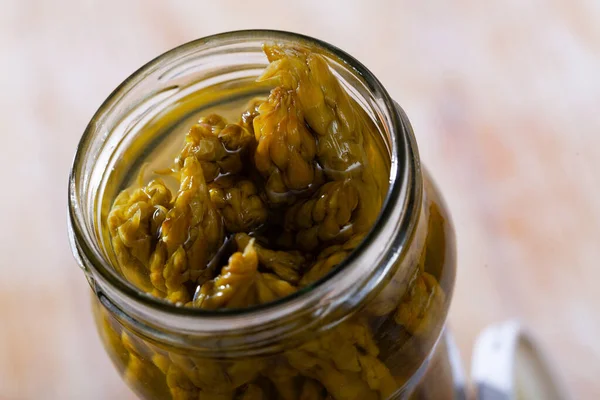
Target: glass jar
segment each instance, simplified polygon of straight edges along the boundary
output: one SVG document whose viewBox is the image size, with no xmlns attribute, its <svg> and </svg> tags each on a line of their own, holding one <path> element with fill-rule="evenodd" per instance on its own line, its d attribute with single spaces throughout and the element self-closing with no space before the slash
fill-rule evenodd
<svg viewBox="0 0 600 400">
<path fill-rule="evenodd" d="M 125 80 L 105 101 L 90 122 L 79 144 L 69 181 L 69 233 L 73 251 L 93 291 L 93 309 L 99 332 L 108 353 L 128 384 L 142 399 L 342 399 L 455 398 L 454 387 L 444 328 L 455 279 L 455 242 L 452 224 L 440 194 L 427 173 L 422 169 L 412 129 L 406 115 L 372 74 L 363 65 L 340 49 L 318 40 L 291 33 L 271 31 L 241 31 L 217 35 L 185 44 L 154 59 Z M 269 90 L 253 83 L 268 63 L 260 48 L 264 42 L 307 45 L 325 57 L 338 78 L 379 129 L 390 164 L 389 190 L 376 224 L 346 259 L 321 280 L 278 301 L 241 310 L 207 310 L 176 306 L 147 294 L 125 279 L 113 268 L 115 261 L 103 225 L 117 192 L 131 181 L 142 160 L 156 148 L 168 146 L 166 132 L 178 122 L 192 118 L 200 110 L 221 107 Z"/>
</svg>

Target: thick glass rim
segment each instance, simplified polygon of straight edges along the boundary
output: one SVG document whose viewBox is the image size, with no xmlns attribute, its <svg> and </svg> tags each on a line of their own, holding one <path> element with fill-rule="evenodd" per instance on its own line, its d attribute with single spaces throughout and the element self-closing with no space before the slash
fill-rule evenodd
<svg viewBox="0 0 600 400">
<path fill-rule="evenodd" d="M 418 154 L 410 126 L 406 117 L 377 78 L 359 61 L 344 51 L 324 41 L 300 34 L 275 30 L 240 30 L 216 34 L 185 43 L 158 56 L 141 67 L 124 80 L 107 98 L 101 105 L 88 124 L 79 142 L 70 173 L 68 193 L 69 226 L 73 251 L 80 251 L 96 273 L 116 291 L 143 305 L 174 316 L 206 318 L 221 318 L 245 316 L 257 316 L 261 313 L 289 303 L 332 283 L 335 277 L 353 263 L 359 253 L 375 243 L 383 221 L 388 220 L 393 208 L 399 205 L 398 201 L 403 200 L 403 206 L 410 210 L 420 197 L 415 184 L 408 188 L 404 199 L 399 199 L 403 182 L 401 173 L 407 168 L 419 169 Z M 147 73 L 151 71 L 162 62 L 188 50 L 208 45 L 213 46 L 220 42 L 225 43 L 233 39 L 239 40 L 298 41 L 318 47 L 332 54 L 364 80 L 370 91 L 380 97 L 390 118 L 391 164 L 388 192 L 376 221 L 361 243 L 350 253 L 346 259 L 322 278 L 290 295 L 269 303 L 238 309 L 206 310 L 197 308 L 177 306 L 143 292 L 120 275 L 109 262 L 98 254 L 87 242 L 84 232 L 86 226 L 79 202 L 77 173 L 84 158 L 85 152 L 96 131 L 96 121 L 105 113 Z M 408 218 L 408 213 L 401 213 L 399 249 L 410 235 L 414 222 Z"/>
</svg>

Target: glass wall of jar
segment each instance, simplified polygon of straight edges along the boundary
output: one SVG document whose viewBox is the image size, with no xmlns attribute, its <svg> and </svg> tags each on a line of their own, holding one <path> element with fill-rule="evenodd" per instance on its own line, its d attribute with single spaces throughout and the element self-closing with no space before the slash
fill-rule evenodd
<svg viewBox="0 0 600 400">
<path fill-rule="evenodd" d="M 143 399 L 345 399 L 453 398 L 454 394 L 443 332 L 455 278 L 455 248 L 453 227 L 440 194 L 420 164 L 417 147 L 408 119 L 375 77 L 361 63 L 339 49 L 321 41 L 292 33 L 269 31 L 242 31 L 222 34 L 191 42 L 165 53 L 135 72 L 109 96 L 90 122 L 79 144 L 69 182 L 69 232 L 73 251 L 93 291 L 93 309 L 99 332 L 108 353 L 129 386 Z M 120 190 L 134 182 L 145 164 L 158 169 L 164 153 L 172 157 L 181 137 L 173 134 L 201 115 L 217 110 L 221 113 L 237 110 L 251 98 L 268 94 L 270 86 L 254 82 L 268 64 L 261 49 L 263 43 L 306 46 L 325 57 L 338 80 L 369 116 L 380 135 L 364 145 L 378 147 L 386 157 L 376 161 L 389 169 L 389 187 L 386 183 L 385 200 L 374 227 L 367 234 L 333 250 L 332 255 L 344 260 L 324 277 L 286 297 L 270 303 L 242 309 L 208 310 L 177 306 L 146 293 L 134 279 L 127 279 L 120 273 L 105 223 L 111 206 Z"/>
</svg>

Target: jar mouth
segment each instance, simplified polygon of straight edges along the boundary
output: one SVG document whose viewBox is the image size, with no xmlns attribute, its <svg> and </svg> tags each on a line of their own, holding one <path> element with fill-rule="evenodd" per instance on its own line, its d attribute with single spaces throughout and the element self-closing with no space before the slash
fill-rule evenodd
<svg viewBox="0 0 600 400">
<path fill-rule="evenodd" d="M 106 284 L 113 292 L 126 297 L 142 307 L 158 310 L 163 314 L 202 318 L 221 319 L 231 318 L 232 322 L 238 317 L 254 317 L 273 310 L 278 310 L 302 299 L 319 290 L 327 292 L 333 288 L 340 275 L 356 263 L 359 255 L 369 248 L 377 245 L 377 241 L 382 238 L 382 226 L 391 222 L 395 208 L 402 207 L 401 220 L 396 221 L 398 236 L 393 245 L 396 255 L 405 248 L 404 244 L 410 237 L 415 224 L 415 213 L 410 212 L 420 198 L 420 191 L 417 184 L 409 182 L 411 176 L 418 175 L 419 167 L 418 153 L 410 125 L 402 110 L 397 106 L 379 80 L 361 63 L 343 50 L 321 40 L 295 33 L 272 30 L 242 30 L 217 34 L 192 41 L 161 54 L 137 70 L 120 84 L 101 105 L 87 126 L 79 143 L 69 178 L 69 233 L 73 250 L 88 277 Z M 235 41 L 250 40 L 300 42 L 319 48 L 337 59 L 358 76 L 372 94 L 376 95 L 386 115 L 389 132 L 388 148 L 391 162 L 388 191 L 376 221 L 361 243 L 338 265 L 322 278 L 292 294 L 272 302 L 240 309 L 207 310 L 198 308 L 176 306 L 142 291 L 122 277 L 95 245 L 93 231 L 87 224 L 80 199 L 79 186 L 88 179 L 82 173 L 81 165 L 97 131 L 102 116 L 110 112 L 117 102 L 142 79 L 157 68 L 163 60 L 183 55 L 191 49 Z M 318 302 L 317 298 L 311 299 Z"/>
</svg>

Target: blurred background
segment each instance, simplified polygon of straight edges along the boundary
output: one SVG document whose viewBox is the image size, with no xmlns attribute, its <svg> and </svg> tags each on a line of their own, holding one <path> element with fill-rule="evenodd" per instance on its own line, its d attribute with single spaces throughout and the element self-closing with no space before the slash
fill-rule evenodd
<svg viewBox="0 0 600 400">
<path fill-rule="evenodd" d="M 172 47 L 203 36 L 229 30 L 263 28 L 290 30 L 317 37 L 344 49 L 367 65 L 406 111 L 413 124 L 423 160 L 439 184 L 451 210 L 457 230 L 459 262 L 457 286 L 449 320 L 468 369 L 475 336 L 486 324 L 519 317 L 539 338 L 561 370 L 574 399 L 600 399 L 600 70 L 600 1 L 454 1 L 218 1 L 84 1 L 0 0 L 0 171 L 3 188 L 0 203 L 0 399 L 133 399 L 101 348 L 91 317 L 88 285 L 71 256 L 66 233 L 67 175 L 78 141 L 89 119 L 109 93 L 138 67 Z"/>
</svg>

